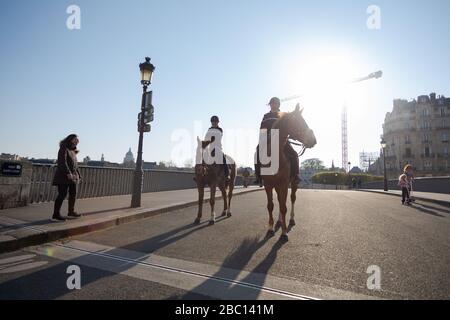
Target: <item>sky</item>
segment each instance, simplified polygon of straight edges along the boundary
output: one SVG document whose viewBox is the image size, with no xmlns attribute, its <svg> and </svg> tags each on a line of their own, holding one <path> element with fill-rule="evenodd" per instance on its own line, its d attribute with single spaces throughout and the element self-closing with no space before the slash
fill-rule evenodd
<svg viewBox="0 0 450 320">
<path fill-rule="evenodd" d="M 348 111 L 349 161 L 359 165 L 359 151 L 379 151 L 382 125 L 386 113 L 392 110 L 392 99 L 410 99 L 433 92 L 450 96 L 450 44 L 448 40 L 450 0 L 416 1 L 384 1 L 216 0 L 132 0 L 128 1 L 40 0 L 0 1 L 0 152 L 36 158 L 56 158 L 59 140 L 71 133 L 80 135 L 79 160 L 87 156 L 98 161 L 103 153 L 106 161 L 121 162 L 129 148 L 136 154 L 138 141 L 137 120 L 141 99 L 139 65 L 148 55 L 156 68 L 151 86 L 155 116 L 151 132 L 144 135 L 144 161 L 172 161 L 180 165 L 194 160 L 197 136 L 204 137 L 211 115 L 218 115 L 224 132 L 224 150 L 240 165 L 252 166 L 260 121 L 269 108 L 267 104 L 272 96 L 285 97 L 297 94 L 304 95 L 298 100 L 282 104 L 282 111 L 293 111 L 297 102 L 304 108 L 303 114 L 310 128 L 314 130 L 318 143 L 314 148 L 307 151 L 301 160 L 318 157 L 328 166 L 341 166 L 341 109 L 346 103 Z M 66 22 L 72 14 L 66 10 L 71 4 L 80 7 L 80 29 L 69 29 Z M 344 86 L 343 80 L 361 77 L 378 70 L 383 70 L 383 78 Z M 366 9 L 375 4 L 380 10 L 379 28 L 369 28 L 367 22 L 373 15 Z"/>
</svg>

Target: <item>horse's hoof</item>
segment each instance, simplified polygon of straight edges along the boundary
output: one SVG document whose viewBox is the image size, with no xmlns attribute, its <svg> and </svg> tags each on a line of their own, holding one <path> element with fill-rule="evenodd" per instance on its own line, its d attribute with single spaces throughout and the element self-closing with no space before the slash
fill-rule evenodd
<svg viewBox="0 0 450 320">
<path fill-rule="evenodd" d="M 275 234 L 274 230 L 268 230 L 266 234 L 266 237 L 269 238 L 273 237 Z"/>
<path fill-rule="evenodd" d="M 291 219 L 289 223 L 289 227 L 292 227 L 296 225 L 296 224 L 295 220 Z"/>
<path fill-rule="evenodd" d="M 281 228 L 281 222 L 282 221 L 278 220 L 275 225 L 275 229 Z"/>
<path fill-rule="evenodd" d="M 227 215 L 228 218 L 232 216 L 231 212 L 228 212 Z"/>
<path fill-rule="evenodd" d="M 209 223 L 210 226 L 215 224 L 215 221 L 214 220 L 210 220 Z"/>
<path fill-rule="evenodd" d="M 201 218 L 196 218 L 194 222 L 194 225 L 199 225 L 201 220 L 199 219 Z"/>
<path fill-rule="evenodd" d="M 280 242 L 284 242 L 282 243 L 288 242 L 289 239 L 287 234 L 282 234 L 280 237 Z"/>
</svg>

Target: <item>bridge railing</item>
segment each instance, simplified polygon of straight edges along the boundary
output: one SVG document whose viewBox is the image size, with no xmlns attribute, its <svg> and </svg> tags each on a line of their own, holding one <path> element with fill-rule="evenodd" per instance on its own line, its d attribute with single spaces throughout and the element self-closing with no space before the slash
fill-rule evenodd
<svg viewBox="0 0 450 320">
<path fill-rule="evenodd" d="M 445 176 L 443 177 L 419 177 L 414 179 L 413 184 L 413 191 L 424 192 L 439 193 L 450 194 L 450 176 Z M 384 181 L 375 181 L 377 182 L 363 183 L 361 189 L 384 189 Z M 388 186 L 389 190 L 400 190 L 400 187 L 398 185 L 398 180 L 394 179 L 395 180 L 388 180 Z"/>
<path fill-rule="evenodd" d="M 133 181 L 134 169 L 80 166 L 79 168 L 82 179 L 77 188 L 77 199 L 131 194 Z M 151 170 L 144 170 L 143 189 L 143 193 L 152 192 L 195 188 L 196 184 L 193 180 L 194 172 Z M 56 169 L 56 165 L 45 165 L 33 164 L 29 199 L 29 203 L 46 202 L 55 200 L 57 195 L 56 187 L 52 186 L 52 182 Z"/>
<path fill-rule="evenodd" d="M 132 193 L 132 186 L 134 173 L 134 169 L 80 166 L 79 168 L 82 179 L 77 188 L 77 199 L 123 195 L 127 195 Z M 194 172 L 184 171 L 156 170 L 144 170 L 143 187 L 143 193 L 152 192 L 189 189 L 196 188 L 196 184 L 193 179 L 194 177 Z M 56 170 L 56 165 L 49 165 L 33 164 L 32 171 L 29 199 L 28 203 L 34 203 L 54 201 L 57 196 L 57 188 L 51 184 Z M 236 185 L 243 185 L 242 176 L 236 177 Z"/>
</svg>

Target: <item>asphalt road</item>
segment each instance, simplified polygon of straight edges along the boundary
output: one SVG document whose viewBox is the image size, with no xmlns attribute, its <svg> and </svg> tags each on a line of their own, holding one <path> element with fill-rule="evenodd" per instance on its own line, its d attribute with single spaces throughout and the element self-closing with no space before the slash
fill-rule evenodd
<svg viewBox="0 0 450 320">
<path fill-rule="evenodd" d="M 268 219 L 265 192 L 257 192 L 235 198 L 233 202 L 233 217 L 218 219 L 214 226 L 208 226 L 209 208 L 205 206 L 203 223 L 198 227 L 192 224 L 196 216 L 196 207 L 171 212 L 107 230 L 84 235 L 66 241 L 29 248 L 0 256 L 0 299 L 252 299 L 369 299 L 374 298 L 403 299 L 450 299 L 450 209 L 420 202 L 411 207 L 401 206 L 400 199 L 385 195 L 353 191 L 327 191 L 303 190 L 298 192 L 296 208 L 296 226 L 290 231 L 288 244 L 278 241 L 281 231 L 271 238 L 265 238 Z M 71 265 L 78 265 L 81 271 L 81 290 L 68 290 L 66 283 L 69 275 L 66 268 Z M 367 273 L 369 267 L 380 271 L 379 289 L 368 289 L 367 282 L 372 273 Z M 218 214 L 222 204 L 218 201 Z"/>
</svg>

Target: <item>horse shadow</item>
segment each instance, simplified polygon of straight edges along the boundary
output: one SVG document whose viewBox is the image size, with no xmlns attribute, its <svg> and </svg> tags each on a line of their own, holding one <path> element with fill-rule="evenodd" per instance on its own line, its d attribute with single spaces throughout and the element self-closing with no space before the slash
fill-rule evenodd
<svg viewBox="0 0 450 320">
<path fill-rule="evenodd" d="M 277 241 L 273 246 L 267 256 L 242 279 L 238 279 L 240 274 L 250 261 L 253 256 L 259 249 L 265 245 L 270 238 L 266 236 L 261 240 L 257 237 L 244 239 L 237 249 L 232 252 L 223 262 L 220 268 L 211 278 L 206 280 L 179 299 L 186 300 L 195 300 L 190 298 L 191 292 L 206 295 L 212 291 L 220 290 L 221 297 L 232 300 L 256 300 L 262 291 L 256 287 L 264 286 L 265 280 L 270 269 L 276 260 L 278 250 L 283 246 L 283 242 Z M 251 288 L 245 285 L 245 291 L 237 282 L 251 284 Z M 226 279 L 226 282 L 221 281 L 217 279 Z M 220 289 L 216 289 L 219 284 Z"/>
</svg>

